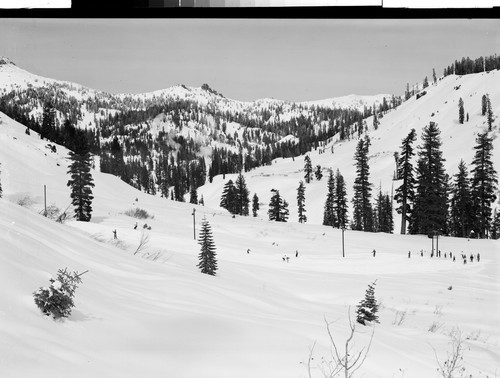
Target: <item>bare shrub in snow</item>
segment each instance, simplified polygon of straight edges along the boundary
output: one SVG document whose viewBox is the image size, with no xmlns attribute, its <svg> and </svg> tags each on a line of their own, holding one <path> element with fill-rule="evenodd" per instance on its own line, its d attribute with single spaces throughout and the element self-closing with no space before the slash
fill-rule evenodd
<svg viewBox="0 0 500 378">
<path fill-rule="evenodd" d="M 150 240 L 149 234 L 146 234 L 143 230 L 141 236 L 139 243 L 139 244 L 136 250 L 133 254 L 135 255 L 146 249 L 148 244 Z"/>
<path fill-rule="evenodd" d="M 435 349 L 433 348 L 436 360 L 438 366 L 437 370 L 440 377 L 447 378 L 460 378 L 467 377 L 466 369 L 463 365 L 464 360 L 463 355 L 464 351 L 466 348 L 464 344 L 461 331 L 457 328 L 452 331 L 450 335 L 451 340 L 449 344 L 451 345 L 451 349 L 447 353 L 447 357 L 444 361 L 440 360 Z"/>
<path fill-rule="evenodd" d="M 441 316 L 443 315 L 442 310 L 443 306 L 441 305 L 435 305 L 435 308 L 433 313 L 437 315 Z"/>
<path fill-rule="evenodd" d="M 349 327 L 350 331 L 349 335 L 343 344 L 346 349 L 341 349 L 334 340 L 330 325 L 334 322 L 328 322 L 325 317 L 325 321 L 331 349 L 331 355 L 329 359 L 321 358 L 321 361 L 317 367 L 321 372 L 324 377 L 334 377 L 338 375 L 342 375 L 346 378 L 350 378 L 354 377 L 354 373 L 362 366 L 368 355 L 374 335 L 374 329 L 373 327 L 368 345 L 358 350 L 354 350 L 354 338 L 356 331 L 356 322 L 352 321 L 349 306 L 348 315 Z M 309 378 L 312 378 L 312 368 L 311 363 L 314 359 L 313 354 L 316 342 L 310 349 L 310 351 L 307 363 L 307 367 Z"/>
<path fill-rule="evenodd" d="M 17 204 L 20 206 L 28 208 L 31 207 L 34 203 L 34 201 L 29 194 L 25 194 L 17 200 Z"/>
<path fill-rule="evenodd" d="M 404 322 L 406 320 L 407 314 L 407 310 L 403 311 L 398 311 L 400 310 L 396 311 L 394 320 L 392 324 L 394 325 L 401 326 Z"/>
<path fill-rule="evenodd" d="M 39 213 L 39 214 L 43 215 L 48 218 L 53 220 L 57 220 L 60 214 L 61 210 L 54 204 L 50 204 L 52 205 L 47 206 L 46 210 L 44 209 L 40 210 Z"/>
<path fill-rule="evenodd" d="M 137 208 L 133 208 L 126 211 L 125 210 L 125 215 L 136 218 L 140 219 L 144 219 L 153 218 L 145 209 Z"/>
<path fill-rule="evenodd" d="M 443 327 L 443 323 L 441 323 L 434 321 L 429 327 L 428 331 L 434 333 L 436 332 Z"/>
<path fill-rule="evenodd" d="M 48 316 L 52 315 L 54 319 L 65 317 L 67 317 L 71 314 L 71 310 L 74 305 L 73 298 L 78 285 L 83 282 L 80 277 L 88 271 L 81 273 L 76 272 L 70 273 L 66 268 L 63 270 L 59 268 L 56 280 L 53 278 L 49 279 L 51 283 L 49 287 L 42 287 L 33 293 L 35 303 L 44 314 Z"/>
</svg>

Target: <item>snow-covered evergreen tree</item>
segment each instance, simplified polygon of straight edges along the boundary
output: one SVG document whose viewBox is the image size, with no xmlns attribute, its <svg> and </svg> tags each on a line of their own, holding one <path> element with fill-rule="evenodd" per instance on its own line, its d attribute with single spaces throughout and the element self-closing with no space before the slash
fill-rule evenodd
<svg viewBox="0 0 500 378">
<path fill-rule="evenodd" d="M 306 183 L 310 183 L 310 182 L 312 178 L 312 164 L 309 155 L 306 155 L 304 159 L 304 171 L 305 173 L 304 178 Z"/>
<path fill-rule="evenodd" d="M 334 205 L 335 223 L 335 227 L 341 228 L 345 228 L 348 223 L 348 201 L 347 197 L 346 186 L 344 178 L 338 168 L 335 177 Z"/>
<path fill-rule="evenodd" d="M 223 192 L 221 196 L 220 206 L 224 208 L 230 212 L 232 214 L 236 214 L 237 212 L 237 201 L 236 203 L 237 198 L 236 189 L 232 180 L 229 180 L 225 185 L 223 189 Z"/>
<path fill-rule="evenodd" d="M 376 301 L 374 293 L 376 282 L 375 280 L 372 284 L 369 284 L 367 289 L 365 293 L 365 297 L 359 304 L 356 311 L 357 317 L 357 322 L 366 326 L 366 322 L 374 322 L 379 323 L 377 314 L 378 310 L 378 305 Z"/>
<path fill-rule="evenodd" d="M 353 213 L 353 220 L 352 227 L 354 230 L 373 231 L 373 218 L 371 202 L 371 184 L 369 181 L 369 171 L 368 158 L 369 140 L 366 138 L 359 140 L 355 154 L 357 176 L 354 182 Z"/>
<path fill-rule="evenodd" d="M 450 214 L 450 226 L 452 236 L 464 237 L 468 236 L 473 227 L 473 220 L 470 183 L 468 176 L 467 168 L 463 160 L 461 160 L 458 167 L 458 173 L 454 176 L 455 180 L 451 189 Z"/>
<path fill-rule="evenodd" d="M 235 188 L 235 194 L 236 214 L 245 216 L 249 216 L 249 194 L 244 177 L 241 172 L 236 179 Z"/>
<path fill-rule="evenodd" d="M 464 123 L 465 114 L 464 107 L 464 102 L 462 98 L 460 96 L 459 101 L 459 123 L 462 124 Z"/>
<path fill-rule="evenodd" d="M 215 275 L 217 270 L 216 249 L 213 239 L 211 228 L 209 222 L 204 218 L 202 222 L 202 226 L 200 232 L 198 240 L 201 247 L 201 250 L 199 254 L 199 262 L 197 266 L 203 274 Z"/>
<path fill-rule="evenodd" d="M 332 226 L 333 228 L 336 224 L 336 220 L 334 207 L 335 203 L 335 180 L 332 169 L 329 172 L 327 184 L 327 196 L 324 207 L 323 221 L 323 225 Z"/>
<path fill-rule="evenodd" d="M 273 194 L 270 201 L 269 206 L 268 212 L 269 220 L 274 221 L 283 222 L 287 222 L 289 212 L 288 208 L 288 204 L 280 195 L 279 191 L 275 189 L 272 189 Z"/>
</svg>

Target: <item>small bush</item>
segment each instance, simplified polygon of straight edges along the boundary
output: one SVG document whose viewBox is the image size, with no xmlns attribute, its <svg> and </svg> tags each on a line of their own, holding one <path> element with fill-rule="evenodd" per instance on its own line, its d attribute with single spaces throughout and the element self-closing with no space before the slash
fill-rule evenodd
<svg viewBox="0 0 500 378">
<path fill-rule="evenodd" d="M 17 200 L 17 204 L 23 207 L 25 207 L 29 208 L 30 207 L 34 204 L 34 200 L 31 198 L 29 194 L 25 194 L 25 195 Z"/>
<path fill-rule="evenodd" d="M 130 209 L 125 212 L 125 215 L 136 218 L 140 219 L 144 219 L 153 218 L 146 210 L 139 208 L 132 208 L 134 209 Z"/>
<path fill-rule="evenodd" d="M 54 204 L 52 204 L 47 207 L 46 211 L 43 209 L 39 211 L 39 214 L 43 215 L 48 218 L 53 220 L 57 220 L 59 218 L 61 210 Z"/>
<path fill-rule="evenodd" d="M 77 272 L 69 273 L 66 267 L 64 270 L 60 269 L 56 279 L 50 278 L 51 283 L 49 287 L 42 287 L 33 293 L 35 303 L 38 307 L 45 315 L 49 316 L 51 315 L 55 319 L 67 317 L 71 314 L 71 310 L 74 306 L 73 297 L 79 283 L 82 283 L 80 276 L 86 273 L 88 271 L 78 274 Z"/>
</svg>

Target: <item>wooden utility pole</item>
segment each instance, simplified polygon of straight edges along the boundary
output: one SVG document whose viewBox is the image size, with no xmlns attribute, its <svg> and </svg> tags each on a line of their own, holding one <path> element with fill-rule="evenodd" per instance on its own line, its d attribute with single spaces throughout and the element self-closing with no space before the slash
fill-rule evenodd
<svg viewBox="0 0 500 378">
<path fill-rule="evenodd" d="M 46 198 L 46 185 L 44 185 L 44 216 L 47 217 L 47 213 Z"/>
<path fill-rule="evenodd" d="M 192 217 L 193 215 L 193 232 L 194 240 L 196 240 L 196 236 L 195 221 L 195 214 L 196 210 L 197 209 L 193 208 Z"/>
</svg>

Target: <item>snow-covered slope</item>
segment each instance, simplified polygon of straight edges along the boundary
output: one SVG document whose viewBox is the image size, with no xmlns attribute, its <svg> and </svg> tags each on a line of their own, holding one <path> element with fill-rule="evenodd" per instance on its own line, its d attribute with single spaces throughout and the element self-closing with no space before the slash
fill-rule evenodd
<svg viewBox="0 0 500 378">
<path fill-rule="evenodd" d="M 380 121 L 378 129 L 374 131 L 372 117 L 366 119 L 371 144 L 369 152 L 370 178 L 373 185 L 373 196 L 377 194 L 379 188 L 388 193 L 400 185 L 400 181 L 393 181 L 395 166 L 394 152 L 400 152 L 401 142 L 413 127 L 417 132 L 417 140 L 414 144 L 415 152 L 421 143 L 422 129 L 432 121 L 436 122 L 441 132 L 442 148 L 446 171 L 450 176 L 454 175 L 461 159 L 467 164 L 471 164 L 477 134 L 487 130 L 486 117 L 481 115 L 481 99 L 484 94 L 489 94 L 496 119 L 494 125 L 492 135 L 494 139 L 493 159 L 498 172 L 500 157 L 500 140 L 499 136 L 500 114 L 500 71 L 462 76 L 449 76 L 425 89 L 427 94 L 416 100 L 415 96 L 394 110 L 389 111 Z M 326 199 L 328 169 L 340 170 L 346 181 L 349 202 L 353 195 L 352 189 L 356 173 L 354 165 L 354 152 L 359 139 L 338 142 L 335 136 L 330 143 L 309 153 L 313 167 L 320 164 L 323 169 L 323 179 L 306 185 L 306 209 L 309 223 L 322 224 L 324 203 Z M 271 195 L 271 189 L 279 189 L 280 193 L 290 204 L 290 221 L 297 222 L 297 211 L 296 198 L 299 181 L 304 179 L 304 157 L 275 160 L 271 166 L 260 167 L 245 174 L 246 183 L 251 193 L 257 193 L 261 203 L 260 215 L 267 219 L 267 208 Z M 206 205 L 218 206 L 224 184 L 230 179 L 235 180 L 236 175 L 226 175 L 225 179 L 216 176 L 213 183 L 199 189 L 199 193 L 203 194 Z M 458 99 L 463 98 L 465 111 L 469 116 L 469 121 L 460 125 L 458 121 Z M 395 230 L 399 230 L 399 216 L 394 212 L 396 221 Z"/>
<path fill-rule="evenodd" d="M 433 347 L 442 363 L 450 349 L 449 334 L 460 328 L 464 341 L 464 366 L 475 377 L 494 376 L 500 369 L 499 289 L 500 256 L 497 241 L 439 238 L 440 249 L 444 252 L 481 254 L 481 261 L 465 264 L 429 257 L 431 241 L 427 237 L 345 232 L 345 259 L 341 251 L 341 231 L 313 224 L 278 223 L 247 217 L 233 217 L 217 208 L 195 206 L 150 196 L 131 188 L 115 177 L 93 171 L 95 182 L 92 220 L 88 224 L 71 220 L 62 225 L 36 214 L 43 206 L 43 185 L 47 185 L 48 202 L 64 209 L 69 203 L 66 150 L 60 146 L 53 153 L 37 135 L 25 135 L 23 126 L 0 113 L 0 177 L 4 194 L 0 202 L 0 373 L 2 377 L 250 377 L 306 377 L 309 351 L 315 341 L 312 376 L 322 376 L 317 364 L 330 360 L 330 346 L 324 318 L 334 322 L 330 328 L 338 346 L 348 337 L 347 311 L 354 308 L 363 297 L 367 285 L 377 279 L 375 294 L 380 302 L 380 324 L 375 325 L 373 344 L 358 376 L 377 378 L 400 376 L 415 378 L 436 376 L 436 363 Z M 68 319 L 56 322 L 42 315 L 33 302 L 32 293 L 63 267 L 80 272 L 89 269 L 75 295 L 76 308 Z M 193 238 L 193 206 L 196 210 L 196 230 L 204 215 L 212 226 L 219 268 L 216 278 L 201 274 L 196 267 L 199 246 Z M 281 161 L 247 176 L 252 192 L 257 184 L 281 187 L 301 168 L 297 161 Z M 366 345 L 372 328 L 357 326 L 355 351 Z M 141 220 L 125 216 L 124 211 L 139 206 L 155 217 Z M 146 221 L 150 226 L 148 247 L 134 256 Z M 335 147 L 335 154 L 321 157 L 349 161 L 351 154 L 340 159 L 348 144 Z M 397 122 L 396 114 L 386 116 L 382 122 Z M 112 231 L 117 229 L 118 240 L 114 242 Z M 409 102 L 405 106 L 418 108 L 418 104 Z M 28 208 L 16 204 L 21 198 Z M 290 262 L 283 261 L 284 254 L 290 257 Z M 426 250 L 423 258 L 416 252 Z M 409 126 L 418 121 L 407 119 Z M 370 251 L 378 250 L 375 259 Z M 132 229 L 137 220 L 140 228 Z M 414 252 L 409 260 L 407 250 Z M 313 155 L 313 163 L 321 158 Z"/>
</svg>

